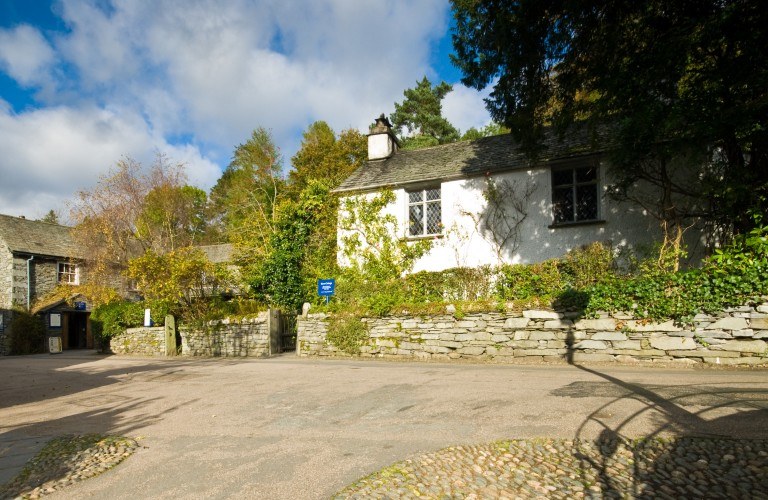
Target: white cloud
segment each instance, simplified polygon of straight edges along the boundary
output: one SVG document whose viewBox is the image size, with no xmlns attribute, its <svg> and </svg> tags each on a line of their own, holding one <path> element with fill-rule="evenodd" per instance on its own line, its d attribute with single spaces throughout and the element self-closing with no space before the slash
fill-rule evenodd
<svg viewBox="0 0 768 500">
<path fill-rule="evenodd" d="M 173 160 L 188 162 L 190 180 L 205 188 L 214 183 L 237 145 L 248 139 L 258 125 L 270 129 L 288 164 L 306 127 L 315 120 L 325 120 L 337 131 L 350 126 L 364 130 L 381 112 L 390 113 L 404 91 L 425 75 L 435 75 L 429 64 L 433 43 L 445 33 L 449 6 L 447 0 L 391 0 L 386 2 L 270 0 L 130 0 L 54 0 L 67 30 L 47 33 L 50 45 L 40 32 L 28 26 L 0 32 L 0 68 L 24 85 L 36 86 L 40 108 L 15 114 L 0 101 L 0 170 L 11 182 L 0 185 L 0 210 L 13 213 L 42 206 L 43 214 L 53 201 L 71 197 L 76 188 L 89 186 L 124 154 L 150 163 L 154 149 L 164 152 Z M 458 84 L 443 104 L 446 116 L 461 129 L 487 124 L 481 99 Z"/>
<path fill-rule="evenodd" d="M 26 87 L 39 85 L 46 78 L 48 68 L 54 59 L 54 52 L 41 33 L 36 29 L 28 25 L 20 25 L 12 29 L 0 30 L 0 67 L 10 76 L 22 85 Z"/>
<path fill-rule="evenodd" d="M 466 132 L 470 127 L 480 128 L 489 124 L 491 120 L 483 100 L 488 95 L 491 89 L 487 88 L 480 92 L 458 83 L 453 85 L 453 91 L 447 94 L 443 102 L 443 114 L 455 127 L 459 128 L 462 133 Z"/>
<path fill-rule="evenodd" d="M 390 110 L 403 91 L 429 70 L 430 41 L 444 33 L 448 6 L 445 0 L 404 0 L 392 2 L 361 2 L 349 0 L 328 0 L 320 3 L 277 0 L 214 2 L 210 1 L 158 2 L 121 2 L 108 14 L 87 0 L 73 0 L 63 4 L 63 14 L 73 31 L 59 38 L 57 45 L 91 87 L 110 92 L 109 99 L 139 105 L 154 127 L 166 134 L 191 134 L 230 149 L 259 124 L 273 130 L 277 139 L 285 141 L 314 120 L 323 119 L 335 127 L 367 126 L 378 113 Z"/>
<path fill-rule="evenodd" d="M 99 176 L 104 174 L 123 156 L 130 156 L 147 165 L 151 163 L 155 152 L 163 152 L 174 160 L 186 163 L 190 180 L 207 189 L 215 182 L 220 173 L 218 166 L 204 157 L 194 146 L 172 146 L 160 137 L 155 136 L 139 116 L 119 110 L 113 111 L 96 108 L 79 109 L 56 107 L 15 115 L 6 110 L 0 112 L 0 149 L 4 152 L 0 163 L 0 213 L 36 215 L 51 209 L 61 210 L 67 201 L 72 199 L 76 190 L 92 188 Z"/>
</svg>

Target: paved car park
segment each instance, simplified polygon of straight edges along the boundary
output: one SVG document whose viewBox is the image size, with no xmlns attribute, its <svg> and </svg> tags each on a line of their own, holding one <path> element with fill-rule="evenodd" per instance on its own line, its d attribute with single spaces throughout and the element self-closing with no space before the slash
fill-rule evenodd
<svg viewBox="0 0 768 500">
<path fill-rule="evenodd" d="M 0 358 L 0 483 L 9 480 L 49 439 L 66 434 L 103 433 L 137 437 L 141 448 L 116 468 L 55 493 L 52 498 L 223 498 L 236 497 L 295 498 L 325 498 L 358 479 L 395 462 L 454 445 L 476 445 L 504 439 L 535 438 L 592 439 L 605 434 L 630 438 L 659 435 L 703 436 L 768 439 L 768 378 L 765 370 L 713 370 L 661 367 L 449 364 L 338 360 L 307 360 L 288 355 L 271 359 L 159 359 L 101 356 L 86 350 L 55 355 Z"/>
</svg>

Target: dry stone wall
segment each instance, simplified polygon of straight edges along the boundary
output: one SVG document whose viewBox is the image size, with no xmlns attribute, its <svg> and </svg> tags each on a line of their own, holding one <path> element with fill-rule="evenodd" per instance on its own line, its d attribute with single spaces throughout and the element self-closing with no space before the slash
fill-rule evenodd
<svg viewBox="0 0 768 500">
<path fill-rule="evenodd" d="M 570 360 L 576 362 L 636 362 L 640 360 L 725 365 L 768 365 L 768 302 L 755 307 L 747 306 L 727 310 L 713 316 L 701 314 L 695 317 L 692 327 L 681 327 L 670 321 L 660 323 L 639 319 L 620 313 L 605 313 L 594 319 L 581 318 L 578 313 L 559 312 L 543 310 L 527 310 L 520 313 L 491 313 L 471 314 L 458 318 L 451 315 L 421 316 L 398 316 L 361 319 L 368 330 L 368 338 L 360 348 L 360 357 L 409 358 L 435 360 L 467 359 L 512 362 L 523 359 L 534 360 Z M 297 349 L 301 356 L 341 356 L 348 355 L 326 340 L 328 316 L 324 314 L 309 314 L 299 318 L 298 325 Z"/>
<path fill-rule="evenodd" d="M 109 342 L 109 351 L 114 354 L 125 355 L 158 356 L 165 356 L 165 331 L 164 327 L 141 327 L 127 329 L 124 333 L 111 338 Z"/>
<path fill-rule="evenodd" d="M 180 328 L 182 355 L 212 357 L 263 357 L 270 356 L 268 320 L 267 314 L 263 313 L 256 317 L 238 320 L 224 320 L 210 323 L 203 329 L 194 329 Z M 113 354 L 152 356 L 164 356 L 166 351 L 164 327 L 143 327 L 127 329 L 123 334 L 110 338 L 109 349 Z"/>
<path fill-rule="evenodd" d="M 206 329 L 199 330 L 181 329 L 182 342 L 182 355 L 194 356 L 237 357 L 265 357 L 270 355 L 269 342 L 268 315 L 264 313 L 256 317 L 239 320 L 223 320 L 219 322 L 210 323 Z"/>
</svg>

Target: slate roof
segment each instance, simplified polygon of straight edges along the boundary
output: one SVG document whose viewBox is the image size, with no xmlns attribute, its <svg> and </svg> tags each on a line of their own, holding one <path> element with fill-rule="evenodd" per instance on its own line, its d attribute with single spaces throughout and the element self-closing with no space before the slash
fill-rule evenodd
<svg viewBox="0 0 768 500">
<path fill-rule="evenodd" d="M 572 158 L 582 157 L 604 151 L 606 147 L 606 134 L 581 130 L 562 139 L 550 131 L 546 136 L 536 161 L 532 162 L 513 140 L 509 133 L 470 141 L 464 141 L 416 150 L 401 150 L 386 159 L 368 161 L 355 171 L 334 191 L 339 192 L 363 191 L 439 180 L 443 181 L 526 168 Z"/>
<path fill-rule="evenodd" d="M 233 244 L 218 244 L 214 245 L 205 245 L 197 247 L 204 253 L 210 262 L 215 263 L 228 263 L 232 261 L 233 248 Z"/>
<path fill-rule="evenodd" d="M 0 240 L 6 244 L 12 252 L 64 258 L 81 257 L 82 253 L 73 240 L 70 227 L 40 221 L 36 221 L 0 214 Z"/>
</svg>

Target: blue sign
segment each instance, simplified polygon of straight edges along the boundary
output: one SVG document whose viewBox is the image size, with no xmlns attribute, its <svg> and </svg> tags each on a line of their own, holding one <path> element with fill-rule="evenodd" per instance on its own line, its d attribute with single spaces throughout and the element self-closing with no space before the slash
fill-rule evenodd
<svg viewBox="0 0 768 500">
<path fill-rule="evenodd" d="M 335 279 L 322 279 L 318 281 L 318 295 L 327 297 L 335 295 Z"/>
<path fill-rule="evenodd" d="M 76 301 L 75 303 L 74 301 L 74 306 L 75 310 L 81 311 L 85 311 L 86 309 L 86 302 L 80 301 Z"/>
</svg>

